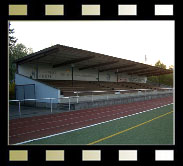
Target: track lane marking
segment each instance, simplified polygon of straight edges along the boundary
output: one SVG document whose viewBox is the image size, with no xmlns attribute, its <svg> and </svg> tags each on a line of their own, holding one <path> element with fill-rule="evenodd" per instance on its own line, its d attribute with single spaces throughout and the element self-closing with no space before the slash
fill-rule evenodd
<svg viewBox="0 0 183 166">
<path fill-rule="evenodd" d="M 40 122 L 36 123 L 36 125 L 48 124 L 51 123 L 60 122 L 72 119 L 76 119 L 78 118 L 85 117 L 93 115 L 95 115 L 95 113 L 89 115 L 88 114 L 83 116 L 73 117 L 75 118 L 60 119 L 54 121 L 54 120 L 47 122 Z M 14 125 L 15 127 L 11 127 L 12 125 L 10 127 L 11 130 L 22 129 L 20 128 L 31 127 L 31 126 L 35 127 L 35 124 L 30 125 L 25 125 L 27 126 L 23 125 L 19 126 L 21 127 L 17 127 L 16 128 L 17 123 L 14 123 Z M 125 109 L 115 109 L 111 111 L 112 110 L 103 112 L 96 113 L 98 114 L 101 114 L 109 112 L 111 113 L 112 112 L 118 112 L 118 110 L 124 110 Z M 143 104 L 143 107 L 139 107 L 138 109 L 146 109 L 150 106 L 153 106 L 151 105 Z M 137 110 L 136 107 L 137 106 L 132 106 L 134 107 L 124 108 L 126 109 L 125 110 L 127 109 L 132 109 Z M 94 111 L 92 112 L 98 112 L 96 111 L 98 110 Z M 163 103 L 158 103 L 161 104 L 165 104 Z M 155 105 L 156 104 L 152 105 L 155 106 Z M 153 107 L 156 108 L 158 107 Z M 59 115 L 58 118 L 60 117 Z M 41 119 L 44 120 L 46 119 Z M 123 111 L 125 112 L 126 112 L 126 111 Z"/>
<path fill-rule="evenodd" d="M 34 141 L 35 141 L 48 138 L 64 134 L 76 131 L 87 128 L 95 126 L 106 123 L 117 120 L 129 117 L 129 115 L 125 116 L 117 118 L 110 120 L 105 121 L 90 125 L 74 129 L 58 133 L 54 134 L 53 134 L 46 136 L 41 137 L 29 140 L 20 142 L 18 143 L 13 144 L 15 145 L 19 145 L 27 143 Z M 142 113 L 149 112 L 149 111 L 157 109 L 158 108 L 154 108 L 147 110 L 146 110 L 138 113 Z M 170 105 L 174 104 L 173 103 L 167 104 L 166 105 L 160 106 L 160 108 L 163 107 L 165 107 L 169 105 Z M 132 114 L 131 115 L 131 116 L 136 115 L 136 113 Z"/>
<path fill-rule="evenodd" d="M 94 109 L 90 110 L 92 109 L 87 109 L 87 111 L 75 113 L 75 112 L 68 115 L 67 114 L 63 115 L 60 115 L 56 116 L 56 117 L 71 116 L 75 115 L 80 114 L 86 113 L 95 112 L 99 111 L 99 109 L 96 109 L 97 108 Z M 30 123 L 31 120 L 32 122 L 35 121 L 44 120 L 52 118 L 52 117 L 47 117 L 47 114 L 46 117 L 43 118 L 33 119 L 32 120 L 28 119 L 27 121 L 15 122 L 11 122 L 10 125 L 17 125 L 19 123 L 23 123 L 28 121 Z M 121 104 L 117 106 L 113 106 L 110 107 L 114 107 L 115 110 L 117 108 L 115 107 L 119 108 L 118 107 L 120 108 L 121 106 Z M 144 101 L 140 104 L 144 105 L 148 105 L 147 104 L 147 102 L 144 102 Z M 160 101 L 159 105 L 160 104 L 162 104 L 166 101 Z M 133 105 L 129 105 L 126 107 L 135 107 Z M 153 102 L 157 102 L 155 101 L 152 102 L 152 103 L 148 103 L 149 105 L 154 104 Z M 105 107 L 105 111 L 107 109 L 109 109 L 109 107 Z M 55 116 L 54 115 L 53 119 L 55 117 Z M 102 109 L 100 107 L 100 109 L 100 110 Z M 15 119 L 16 121 L 18 120 L 16 119 Z M 129 102 L 128 104 L 130 104 Z"/>
<path fill-rule="evenodd" d="M 135 126 L 129 128 L 121 131 L 109 136 L 105 137 L 93 142 L 92 142 L 87 145 L 92 145 L 100 142 L 115 136 L 123 133 L 138 127 L 144 125 L 153 121 L 154 120 L 158 119 L 171 113 L 173 113 L 173 111 L 169 111 L 171 112 L 166 113 L 152 119 L 139 124 Z"/>
<path fill-rule="evenodd" d="M 10 135 L 9 134 L 9 138 L 20 136 L 22 135 L 34 133 L 47 130 L 54 129 L 66 126 L 71 125 L 78 123 L 88 122 L 89 121 L 96 120 L 108 117 L 117 115 L 122 114 L 123 114 L 134 111 L 135 110 L 141 110 L 138 112 L 137 113 L 141 113 L 144 111 L 140 109 L 144 108 L 143 109 L 147 107 L 141 107 L 143 108 L 138 109 L 140 108 L 137 109 L 126 111 L 123 112 L 123 111 L 115 113 L 116 114 L 109 114 L 104 116 L 96 117 L 98 118 L 87 119 L 79 121 L 73 122 L 73 123 L 71 122 L 66 124 L 62 124 L 50 127 L 37 129 L 38 130 L 33 130 L 21 133 Z M 131 115 L 135 114 L 134 112 L 133 114 L 125 115 L 128 116 L 133 116 Z M 111 112 L 115 111 L 116 110 L 112 110 Z M 157 108 L 161 108 L 159 107 L 154 107 Z M 91 115 L 86 115 L 89 116 Z M 151 110 L 150 108 L 149 110 Z M 93 113 L 92 115 L 94 115 Z"/>
</svg>

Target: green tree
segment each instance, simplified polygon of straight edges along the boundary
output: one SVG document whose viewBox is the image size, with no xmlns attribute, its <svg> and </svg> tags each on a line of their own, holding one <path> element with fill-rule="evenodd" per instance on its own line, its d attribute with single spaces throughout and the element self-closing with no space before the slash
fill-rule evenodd
<svg viewBox="0 0 183 166">
<path fill-rule="evenodd" d="M 170 67 L 169 65 L 169 69 L 173 71 L 174 67 L 172 64 Z"/>
<path fill-rule="evenodd" d="M 11 28 L 11 24 L 9 22 L 9 99 L 15 99 L 15 81 L 14 83 L 16 68 L 16 64 L 13 62 L 17 59 L 25 56 L 28 55 L 28 54 L 33 52 L 32 49 L 28 48 L 27 48 L 22 44 L 21 43 L 17 44 L 17 40 L 18 40 L 14 35 L 15 32 L 13 28 Z"/>
<path fill-rule="evenodd" d="M 167 85 L 172 87 L 173 85 L 173 74 L 164 74 L 166 75 L 152 76 L 147 78 L 148 82 L 151 82 L 156 84 L 160 86 L 160 85 L 164 84 L 162 85 Z M 166 65 L 164 64 L 163 64 L 160 60 L 156 62 L 155 65 L 156 67 L 160 67 L 161 68 L 166 69 Z M 174 70 L 172 69 L 174 68 L 172 64 L 169 68 L 170 70 Z"/>
<path fill-rule="evenodd" d="M 160 67 L 161 68 L 166 69 L 166 65 L 165 65 L 162 63 L 161 62 L 159 59 L 155 64 L 156 67 Z"/>
<path fill-rule="evenodd" d="M 16 70 L 16 64 L 13 62 L 17 59 L 28 55 L 29 51 L 23 44 L 16 44 L 16 45 L 12 47 L 9 53 L 9 79 L 10 81 L 14 81 L 14 78 Z"/>
<path fill-rule="evenodd" d="M 9 22 L 9 49 L 11 49 L 16 43 L 18 39 L 12 35 L 16 32 L 13 31 L 15 30 L 10 27 L 11 25 Z"/>
<path fill-rule="evenodd" d="M 26 48 L 26 46 L 20 43 L 17 44 L 17 40 L 18 40 L 14 35 L 15 31 L 11 27 L 10 28 L 11 24 L 9 24 L 9 81 L 12 82 L 14 81 L 14 78 L 16 70 L 16 64 L 13 62 L 17 59 L 28 55 L 28 54 L 33 52 L 32 49 L 28 48 Z"/>
</svg>

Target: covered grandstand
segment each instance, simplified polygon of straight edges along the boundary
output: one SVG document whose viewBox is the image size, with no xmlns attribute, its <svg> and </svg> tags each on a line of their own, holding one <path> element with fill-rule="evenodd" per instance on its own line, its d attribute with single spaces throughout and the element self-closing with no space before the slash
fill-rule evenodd
<svg viewBox="0 0 183 166">
<path fill-rule="evenodd" d="M 9 144 L 21 145 L 24 144 L 47 144 L 74 145 L 85 144 L 89 145 L 98 144 L 149 144 L 172 144 L 173 140 L 173 95 L 174 89 L 169 87 L 160 87 L 147 82 L 148 76 L 156 76 L 173 73 L 173 71 L 145 64 L 79 49 L 60 45 L 55 45 L 19 59 L 15 61 L 17 69 L 15 76 L 15 90 L 16 100 L 9 100 Z"/>
<path fill-rule="evenodd" d="M 165 74 L 169 74 L 173 72 L 172 70 L 164 69 L 157 67 L 116 57 L 106 55 L 84 50 L 61 45 L 55 45 L 50 47 L 16 60 L 17 71 L 15 76 L 16 92 L 16 100 L 30 99 L 34 99 L 49 98 L 59 99 L 63 97 L 78 96 L 86 96 L 91 94 L 94 95 L 106 95 L 122 94 L 126 92 L 142 91 L 143 89 L 151 91 L 163 90 L 159 87 L 153 86 L 146 83 L 147 77 L 152 76 L 156 76 Z M 54 100 L 53 103 L 60 103 L 62 100 Z M 27 86 L 28 92 L 24 93 Z M 43 102 L 50 102 L 48 99 Z"/>
</svg>

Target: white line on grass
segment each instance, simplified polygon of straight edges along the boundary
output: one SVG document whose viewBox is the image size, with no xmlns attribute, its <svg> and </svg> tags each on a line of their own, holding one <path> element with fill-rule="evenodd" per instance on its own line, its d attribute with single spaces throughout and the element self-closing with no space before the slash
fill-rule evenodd
<svg viewBox="0 0 183 166">
<path fill-rule="evenodd" d="M 95 126 L 101 124 L 102 124 L 113 121 L 121 119 L 135 115 L 142 113 L 143 113 L 156 109 L 161 108 L 172 104 L 174 103 L 169 103 L 171 104 L 168 104 L 158 107 L 151 109 L 136 113 L 125 116 L 118 118 L 102 122 L 87 126 L 71 130 L 70 130 L 63 132 L 55 134 L 54 134 L 47 136 L 34 139 L 26 141 L 24 141 L 19 143 L 13 144 L 15 145 L 19 145 L 27 143 L 34 141 L 40 140 L 42 139 L 49 138 L 55 136 L 61 135 L 67 133 L 68 133 L 79 130 Z"/>
</svg>

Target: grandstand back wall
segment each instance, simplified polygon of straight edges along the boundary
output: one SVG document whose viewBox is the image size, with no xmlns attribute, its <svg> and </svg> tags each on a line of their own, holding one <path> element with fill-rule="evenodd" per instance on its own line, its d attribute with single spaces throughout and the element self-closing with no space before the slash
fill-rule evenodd
<svg viewBox="0 0 183 166">
<path fill-rule="evenodd" d="M 51 65 L 38 65 L 38 66 L 35 64 L 21 64 L 23 65 L 18 65 L 18 74 L 20 74 L 34 79 L 39 78 L 37 79 L 42 79 L 61 80 L 72 80 L 72 71 L 71 66 L 69 66 L 54 68 L 53 69 Z M 76 67 L 74 67 L 73 78 L 74 80 L 91 81 L 98 81 L 98 73 L 97 69 L 92 69 L 80 70 Z M 133 82 L 146 83 L 147 77 L 134 75 L 130 75 L 123 73 L 119 73 L 118 76 L 118 81 L 120 82 L 124 81 L 125 82 Z M 117 82 L 117 74 L 114 73 L 116 72 L 111 72 L 108 71 L 104 72 L 100 72 L 99 76 L 99 80 L 102 81 Z"/>
</svg>

